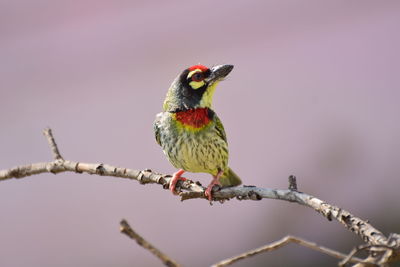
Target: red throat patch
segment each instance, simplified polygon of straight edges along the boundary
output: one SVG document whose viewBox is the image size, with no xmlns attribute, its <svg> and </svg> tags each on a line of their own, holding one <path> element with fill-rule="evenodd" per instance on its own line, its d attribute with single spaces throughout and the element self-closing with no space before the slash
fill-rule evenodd
<svg viewBox="0 0 400 267">
<path fill-rule="evenodd" d="M 184 125 L 193 127 L 194 128 L 201 128 L 207 125 L 211 120 L 209 116 L 209 112 L 208 108 L 199 108 L 195 109 L 192 109 L 184 111 L 180 111 L 175 113 L 175 119 L 180 122 Z"/>
</svg>

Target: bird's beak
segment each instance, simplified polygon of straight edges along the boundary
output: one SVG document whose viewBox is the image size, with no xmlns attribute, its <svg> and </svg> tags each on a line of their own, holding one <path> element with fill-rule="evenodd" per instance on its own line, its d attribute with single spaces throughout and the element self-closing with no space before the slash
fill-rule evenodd
<svg viewBox="0 0 400 267">
<path fill-rule="evenodd" d="M 232 65 L 217 65 L 219 66 L 215 66 L 210 69 L 211 73 L 205 80 L 208 83 L 213 83 L 221 80 L 225 78 L 232 70 L 234 66 Z"/>
</svg>

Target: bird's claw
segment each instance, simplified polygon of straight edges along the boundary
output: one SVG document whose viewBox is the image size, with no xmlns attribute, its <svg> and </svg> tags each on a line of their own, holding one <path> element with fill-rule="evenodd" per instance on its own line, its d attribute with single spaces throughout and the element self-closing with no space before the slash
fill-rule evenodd
<svg viewBox="0 0 400 267">
<path fill-rule="evenodd" d="M 213 200 L 213 191 L 219 191 L 221 189 L 221 185 L 218 183 L 220 182 L 213 184 L 211 184 L 206 188 L 205 193 L 204 193 L 206 197 L 207 197 L 210 202 Z"/>
<path fill-rule="evenodd" d="M 184 172 L 182 171 L 177 171 L 179 172 L 175 173 L 170 181 L 169 188 L 171 192 L 175 195 L 179 194 L 180 193 L 176 191 L 176 186 L 179 180 L 184 181 L 185 181 L 188 179 L 184 177 L 179 176 Z"/>
</svg>

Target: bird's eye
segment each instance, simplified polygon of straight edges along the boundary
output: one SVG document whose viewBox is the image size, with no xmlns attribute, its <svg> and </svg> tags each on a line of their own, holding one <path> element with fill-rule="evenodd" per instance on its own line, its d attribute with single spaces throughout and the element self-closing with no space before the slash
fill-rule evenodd
<svg viewBox="0 0 400 267">
<path fill-rule="evenodd" d="M 199 82 L 203 80 L 204 78 L 204 76 L 202 72 L 197 72 L 193 74 L 191 78 L 192 78 L 193 81 Z"/>
</svg>

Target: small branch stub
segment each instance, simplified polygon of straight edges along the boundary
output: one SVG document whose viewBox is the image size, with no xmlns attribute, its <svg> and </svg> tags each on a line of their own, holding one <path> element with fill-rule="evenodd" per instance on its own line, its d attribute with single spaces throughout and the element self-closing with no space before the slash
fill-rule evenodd
<svg viewBox="0 0 400 267">
<path fill-rule="evenodd" d="M 57 145 L 53 136 L 52 131 L 50 128 L 47 128 L 43 130 L 43 133 L 48 141 L 49 145 L 53 155 L 53 158 L 56 160 L 64 160 L 60 153 Z"/>
<path fill-rule="evenodd" d="M 296 178 L 296 176 L 292 175 L 290 175 L 288 179 L 289 181 L 289 190 L 294 191 L 298 191 L 297 183 Z"/>
</svg>

